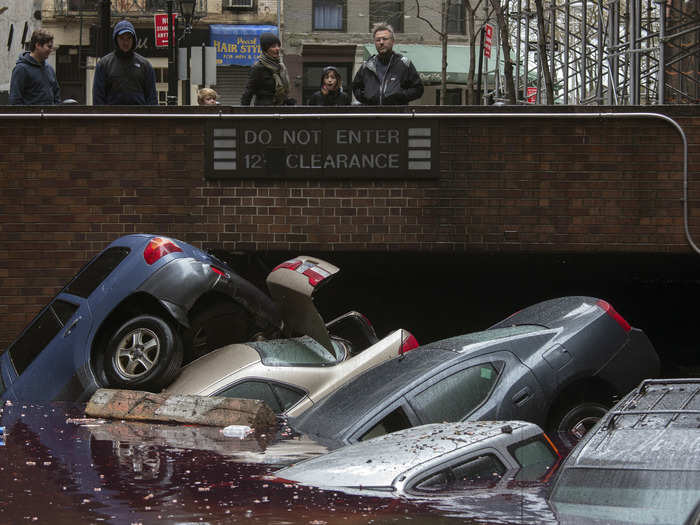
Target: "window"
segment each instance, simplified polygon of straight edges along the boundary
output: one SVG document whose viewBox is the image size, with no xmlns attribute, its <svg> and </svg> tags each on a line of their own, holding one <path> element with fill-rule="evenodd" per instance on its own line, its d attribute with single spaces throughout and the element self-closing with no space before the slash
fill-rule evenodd
<svg viewBox="0 0 700 525">
<path fill-rule="evenodd" d="M 451 34 L 466 34 L 465 27 L 465 10 L 463 2 L 459 0 L 450 0 L 448 9 L 447 32 Z"/>
<path fill-rule="evenodd" d="M 345 0 L 313 0 L 313 31 L 345 31 Z"/>
<path fill-rule="evenodd" d="M 359 440 L 364 441 L 378 436 L 412 427 L 412 426 L 408 418 L 403 409 L 398 408 L 386 416 L 361 437 Z"/>
<path fill-rule="evenodd" d="M 410 403 L 420 416 L 423 423 L 435 423 L 447 421 L 458 421 L 464 418 L 480 405 L 488 396 L 496 382 L 500 371 L 491 363 L 484 363 L 457 372 L 435 383 L 415 396 Z"/>
<path fill-rule="evenodd" d="M 395 32 L 399 33 L 403 32 L 403 22 L 404 16 L 403 1 L 370 0 L 369 30 L 372 31 L 372 26 L 376 23 L 385 22 L 392 26 Z"/>
<path fill-rule="evenodd" d="M 34 360 L 59 332 L 63 326 L 55 314 L 51 306 L 49 306 L 36 318 L 29 327 L 22 335 L 12 346 L 9 351 L 10 357 L 18 375 L 22 373 Z M 62 317 L 66 317 L 68 313 L 65 307 L 60 308 Z M 74 311 L 78 307 L 64 303 L 62 304 L 72 306 Z"/>
<path fill-rule="evenodd" d="M 514 479 L 521 481 L 534 481 L 543 478 L 556 463 L 558 459 L 557 455 L 550 445 L 545 441 L 544 437 L 541 435 L 526 441 L 509 446 L 509 450 L 518 462 L 521 467 L 521 469 Z"/>
<path fill-rule="evenodd" d="M 264 401 L 276 414 L 280 414 L 295 404 L 305 395 L 301 392 L 276 383 L 270 383 L 263 381 L 242 381 L 223 391 L 215 395 L 232 398 L 253 399 Z"/>
<path fill-rule="evenodd" d="M 500 460 L 491 454 L 484 454 L 468 460 L 462 463 L 433 474 L 417 483 L 414 488 L 419 491 L 429 491 L 427 492 L 461 490 L 477 485 L 481 486 L 488 485 L 498 482 L 506 471 L 506 468 Z"/>
<path fill-rule="evenodd" d="M 65 292 L 81 297 L 86 298 L 91 294 L 94 289 L 98 287 L 130 252 L 130 248 L 117 247 L 113 247 L 108 249 L 96 258 L 73 279 L 66 287 Z"/>
</svg>

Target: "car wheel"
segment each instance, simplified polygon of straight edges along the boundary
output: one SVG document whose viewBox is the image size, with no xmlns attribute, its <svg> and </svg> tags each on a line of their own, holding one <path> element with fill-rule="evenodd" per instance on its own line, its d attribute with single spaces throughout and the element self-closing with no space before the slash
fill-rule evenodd
<svg viewBox="0 0 700 525">
<path fill-rule="evenodd" d="M 561 440 L 566 444 L 575 445 L 606 413 L 609 409 L 604 405 L 599 403 L 587 402 L 582 402 L 566 410 L 561 416 L 554 430 Z"/>
<path fill-rule="evenodd" d="M 191 325 L 190 359 L 194 360 L 216 349 L 229 344 L 249 341 L 255 339 L 255 324 L 248 313 L 239 304 L 232 303 L 218 303 L 194 315 L 190 323 Z"/>
<path fill-rule="evenodd" d="M 183 356 L 183 346 L 180 338 L 169 322 L 156 316 L 143 315 L 125 322 L 108 341 L 103 363 L 105 374 L 110 388 L 134 389 L 158 392 L 175 378 L 182 364 Z"/>
</svg>

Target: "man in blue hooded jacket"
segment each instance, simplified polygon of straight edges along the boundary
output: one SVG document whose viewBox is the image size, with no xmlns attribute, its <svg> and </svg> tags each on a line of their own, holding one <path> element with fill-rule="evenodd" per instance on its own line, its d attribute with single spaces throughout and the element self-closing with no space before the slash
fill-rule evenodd
<svg viewBox="0 0 700 525">
<path fill-rule="evenodd" d="M 44 29 L 37 29 L 32 34 L 30 41 L 30 51 L 25 52 L 20 55 L 12 72 L 10 87 L 9 105 L 51 105 L 60 103 L 60 90 L 54 69 L 46 62 L 53 49 L 54 36 Z"/>
<path fill-rule="evenodd" d="M 155 83 L 155 71 L 148 60 L 134 51 L 136 44 L 136 33 L 133 25 L 128 20 L 122 20 L 115 25 L 113 32 L 113 37 L 115 44 L 115 50 L 101 58 L 97 64 L 93 84 L 93 105 L 159 105 Z"/>
</svg>

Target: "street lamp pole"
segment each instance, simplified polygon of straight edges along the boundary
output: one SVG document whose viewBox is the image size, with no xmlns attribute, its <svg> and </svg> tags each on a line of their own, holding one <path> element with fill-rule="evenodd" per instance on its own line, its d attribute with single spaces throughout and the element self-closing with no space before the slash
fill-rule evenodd
<svg viewBox="0 0 700 525">
<path fill-rule="evenodd" d="M 174 43 L 175 32 L 173 25 L 173 0 L 167 0 L 168 32 L 168 82 L 167 105 L 177 105 L 177 88 L 176 61 L 174 57 L 175 48 Z"/>
<path fill-rule="evenodd" d="M 194 16 L 194 12 L 196 5 L 196 0 L 179 0 L 180 13 L 184 20 L 185 26 L 184 30 L 185 44 L 187 48 L 186 69 L 187 73 L 186 77 L 185 104 L 190 106 L 191 102 L 191 72 L 190 68 L 191 54 L 191 41 L 192 23 Z"/>
</svg>

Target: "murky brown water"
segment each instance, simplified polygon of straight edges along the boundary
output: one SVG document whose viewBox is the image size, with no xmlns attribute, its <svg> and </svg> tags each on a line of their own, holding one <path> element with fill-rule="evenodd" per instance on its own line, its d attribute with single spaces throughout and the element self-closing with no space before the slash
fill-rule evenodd
<svg viewBox="0 0 700 525">
<path fill-rule="evenodd" d="M 0 425 L 5 427 L 4 444 L 0 444 L 0 524 L 34 523 L 67 524 L 109 523 L 122 524 L 170 523 L 181 524 L 265 523 L 278 525 L 315 524 L 374 524 L 555 523 L 554 517 L 545 502 L 543 486 L 514 487 L 505 485 L 497 490 L 481 490 L 428 501 L 408 501 L 399 499 L 353 496 L 338 492 L 271 482 L 260 477 L 273 472 L 281 466 L 324 451 L 323 447 L 300 437 L 291 437 L 284 426 L 267 434 L 257 434 L 245 439 L 227 438 L 212 427 L 84 420 L 83 405 L 55 403 L 48 405 L 14 404 L 1 407 Z"/>
</svg>

